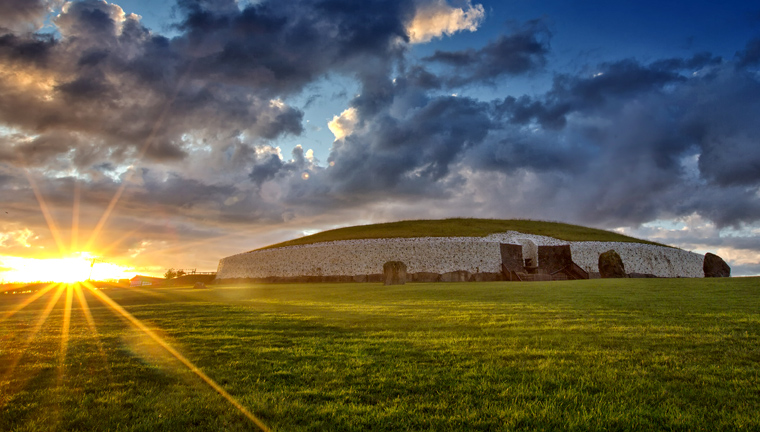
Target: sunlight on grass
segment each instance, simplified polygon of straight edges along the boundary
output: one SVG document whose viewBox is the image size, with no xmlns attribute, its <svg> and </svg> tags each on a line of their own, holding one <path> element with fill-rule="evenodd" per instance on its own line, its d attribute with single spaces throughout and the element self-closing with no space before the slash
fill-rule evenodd
<svg viewBox="0 0 760 432">
<path fill-rule="evenodd" d="M 69 346 L 72 315 L 73 296 L 76 291 L 80 306 L 88 326 L 96 340 L 100 353 L 105 354 L 99 339 L 94 318 L 79 284 L 55 284 L 47 287 L 30 296 L 5 314 L 3 321 L 10 318 L 52 290 L 53 294 L 37 318 L 35 324 L 20 347 L 15 350 L 0 380 L 4 395 L 0 400 L 0 406 L 6 405 L 13 397 L 13 393 L 18 393 L 26 384 L 28 377 L 18 373 L 17 367 L 24 356 L 33 356 L 37 354 L 30 349 L 61 297 L 66 294 L 65 301 L 62 312 L 62 321 L 60 327 L 59 347 L 57 359 L 56 389 L 66 391 L 61 387 L 65 376 L 66 363 Z M 100 290 L 87 282 L 82 282 L 91 294 L 120 317 L 149 338 L 220 395 L 253 423 L 259 430 L 266 431 L 270 430 L 244 406 L 155 332 L 149 328 Z M 55 419 L 52 423 L 58 423 L 60 411 L 56 408 L 48 413 Z M 9 387 L 9 383 L 15 383 L 16 391 Z M 50 430 L 52 425 L 47 425 L 44 430 Z M 5 354 L 5 350 L 0 350 L 0 353 Z"/>
<path fill-rule="evenodd" d="M 154 332 L 150 329 L 102 292 L 96 289 L 92 286 L 88 286 L 99 300 L 128 320 L 133 325 L 156 342 L 223 397 L 242 413 L 260 429 L 266 432 L 270 429 L 265 425 L 226 391 L 175 349 Z"/>
<path fill-rule="evenodd" d="M 1 430 L 246 430 L 253 426 L 229 400 L 215 396 L 221 389 L 275 431 L 434 430 L 757 430 L 760 380 L 760 297 L 756 279 L 702 280 L 595 280 L 542 283 L 437 283 L 387 287 L 377 284 L 247 285 L 198 290 L 182 287 L 135 291 L 130 289 L 73 290 L 79 300 L 72 305 L 68 345 L 63 361 L 62 338 L 67 306 L 56 292 L 50 292 L 0 324 L 0 364 L 7 365 L 19 351 L 25 353 L 13 372 L 1 381 L 4 408 L 0 416 Z M 14 310 L 25 300 L 19 296 L 1 296 L 0 310 Z M 56 387 L 58 362 L 66 363 L 60 387 Z"/>
</svg>

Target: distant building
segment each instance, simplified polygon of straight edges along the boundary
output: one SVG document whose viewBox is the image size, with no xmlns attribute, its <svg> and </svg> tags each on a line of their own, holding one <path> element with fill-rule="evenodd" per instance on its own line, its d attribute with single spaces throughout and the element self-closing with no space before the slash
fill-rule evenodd
<svg viewBox="0 0 760 432">
<path fill-rule="evenodd" d="M 130 287 L 145 286 L 150 286 L 155 287 L 164 285 L 166 279 L 153 277 L 137 275 L 130 280 Z"/>
</svg>

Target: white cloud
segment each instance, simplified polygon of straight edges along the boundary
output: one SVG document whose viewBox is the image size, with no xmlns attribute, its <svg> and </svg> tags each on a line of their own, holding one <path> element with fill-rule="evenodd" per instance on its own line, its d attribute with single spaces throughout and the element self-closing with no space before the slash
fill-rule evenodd
<svg viewBox="0 0 760 432">
<path fill-rule="evenodd" d="M 146 251 L 149 245 L 151 245 L 151 241 L 145 240 L 143 240 L 136 246 L 132 248 L 128 249 L 128 254 L 133 258 L 134 258 Z"/>
<path fill-rule="evenodd" d="M 483 6 L 478 4 L 473 6 L 468 0 L 465 8 L 457 8 L 449 6 L 445 0 L 436 0 L 428 4 L 419 7 L 407 30 L 411 43 L 424 43 L 444 35 L 451 35 L 457 32 L 467 30 L 471 32 L 476 31 L 486 15 Z"/>
<path fill-rule="evenodd" d="M 0 247 L 10 247 L 13 245 L 5 243 L 10 241 L 14 242 L 19 245 L 29 248 L 31 246 L 29 242 L 30 238 L 38 238 L 33 236 L 33 232 L 27 228 L 23 228 L 25 229 L 16 230 L 3 233 L 0 233 Z"/>
<path fill-rule="evenodd" d="M 352 133 L 358 121 L 358 115 L 356 109 L 351 107 L 342 112 L 339 116 L 334 116 L 332 121 L 328 122 L 328 127 L 335 137 L 335 141 L 342 139 Z"/>
</svg>

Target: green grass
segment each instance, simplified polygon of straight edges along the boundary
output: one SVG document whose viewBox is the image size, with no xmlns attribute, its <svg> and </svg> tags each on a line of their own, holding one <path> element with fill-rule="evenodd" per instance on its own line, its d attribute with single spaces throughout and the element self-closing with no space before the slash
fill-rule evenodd
<svg viewBox="0 0 760 432">
<path fill-rule="evenodd" d="M 275 431 L 357 431 L 666 430 L 671 431 L 760 430 L 760 281 L 756 278 L 723 279 L 595 280 L 543 283 L 511 283 L 411 284 L 389 287 L 378 284 L 257 285 L 215 287 L 206 291 L 181 288 L 156 289 L 150 294 L 115 289 L 103 291 L 160 335 Z M 87 298 L 99 332 L 92 334 L 75 299 L 69 343 L 64 362 L 60 350 L 63 297 L 27 350 L 22 347 L 48 298 L 44 297 L 0 324 L 0 430 L 26 431 L 89 430 L 135 431 L 254 430 L 251 424 L 226 401 L 162 349 L 88 294 Z M 0 316 L 26 297 L 0 294 Z M 11 375 L 5 375 L 9 364 L 20 354 L 21 360 Z"/>
<path fill-rule="evenodd" d="M 528 234 L 542 235 L 568 241 L 581 241 L 632 242 L 659 245 L 660 244 L 627 236 L 613 232 L 563 223 L 527 220 L 508 220 L 461 218 L 457 219 L 429 220 L 415 220 L 349 227 L 330 230 L 268 246 L 262 249 L 309 244 L 340 240 L 425 237 L 484 237 L 492 234 L 510 231 L 516 231 Z"/>
</svg>

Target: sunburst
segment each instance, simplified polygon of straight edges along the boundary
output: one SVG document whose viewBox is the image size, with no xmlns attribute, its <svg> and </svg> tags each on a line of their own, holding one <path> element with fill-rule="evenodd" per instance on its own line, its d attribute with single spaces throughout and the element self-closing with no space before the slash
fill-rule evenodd
<svg viewBox="0 0 760 432">
<path fill-rule="evenodd" d="M 63 317 L 61 328 L 56 381 L 57 386 L 61 385 L 66 372 L 65 360 L 67 355 L 69 342 L 69 332 L 72 320 L 72 309 L 75 295 L 92 337 L 98 338 L 97 326 L 83 292 L 85 290 L 90 293 L 117 316 L 129 323 L 131 327 L 139 331 L 161 347 L 166 357 L 175 359 L 233 406 L 244 416 L 259 429 L 266 432 L 271 430 L 247 408 L 157 333 L 146 325 L 102 291 L 87 281 L 70 284 L 57 283 L 45 286 L 0 317 L 0 325 L 37 300 L 45 296 L 49 297 L 19 349 L 6 365 L 5 369 L 0 376 L 0 381 L 8 386 L 21 359 L 27 353 L 57 304 L 64 298 Z M 2 392 L 6 396 L 0 400 L 0 409 L 6 403 L 11 393 L 20 389 L 3 388 Z M 16 387 L 23 386 L 24 382 L 23 377 L 16 380 Z M 99 338 L 98 343 L 100 354 L 105 356 Z"/>
</svg>

